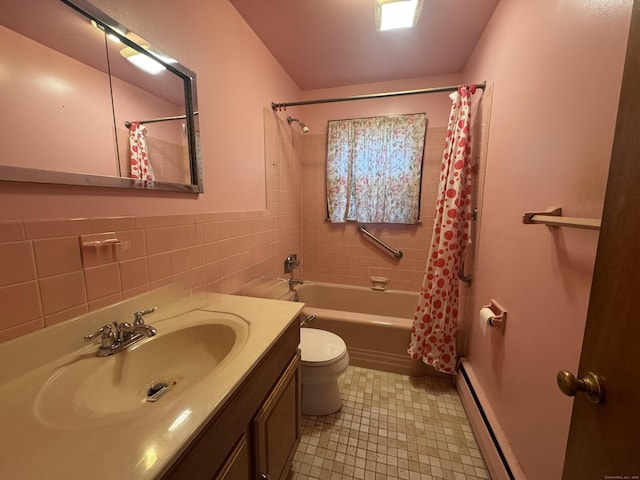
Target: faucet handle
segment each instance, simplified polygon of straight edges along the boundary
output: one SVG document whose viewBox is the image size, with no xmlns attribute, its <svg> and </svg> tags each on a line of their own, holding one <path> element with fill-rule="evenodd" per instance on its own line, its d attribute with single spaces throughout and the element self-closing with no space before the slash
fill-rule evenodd
<svg viewBox="0 0 640 480">
<path fill-rule="evenodd" d="M 285 259 L 284 264 L 284 273 L 290 273 L 301 264 L 297 258 L 297 254 L 291 254 Z"/>
<path fill-rule="evenodd" d="M 134 321 L 133 325 L 135 326 L 144 324 L 143 316 L 153 313 L 159 307 L 153 307 L 151 308 L 146 310 L 140 311 L 134 313 Z"/>
<path fill-rule="evenodd" d="M 112 325 L 108 324 L 100 328 L 99 330 L 92 334 L 84 336 L 84 341 L 91 341 L 99 335 L 101 340 L 100 344 L 99 351 L 107 351 L 113 348 L 116 343 L 116 334 L 112 330 Z"/>
<path fill-rule="evenodd" d="M 102 336 L 100 337 L 109 337 L 112 333 L 112 325 L 108 324 L 103 326 L 98 330 L 92 334 L 88 334 L 83 337 L 84 341 L 91 341 L 100 335 Z"/>
</svg>

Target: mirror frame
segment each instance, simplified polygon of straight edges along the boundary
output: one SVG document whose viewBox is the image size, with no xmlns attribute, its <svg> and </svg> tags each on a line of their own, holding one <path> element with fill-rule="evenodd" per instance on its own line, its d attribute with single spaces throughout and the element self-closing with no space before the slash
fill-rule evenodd
<svg viewBox="0 0 640 480">
<path fill-rule="evenodd" d="M 204 192 L 199 136 L 199 129 L 196 86 L 196 76 L 194 72 L 179 63 L 168 64 L 161 58 L 154 55 L 118 32 L 118 27 L 123 27 L 118 22 L 85 0 L 58 0 L 82 15 L 104 27 L 106 33 L 119 37 L 122 43 L 152 58 L 183 80 L 186 112 L 186 122 L 191 184 L 182 184 L 156 181 L 152 183 L 140 182 L 136 179 L 125 177 L 107 176 L 64 172 L 0 165 L 0 181 L 65 185 L 91 186 L 156 191 L 166 191 L 190 193 L 200 193 Z"/>
</svg>

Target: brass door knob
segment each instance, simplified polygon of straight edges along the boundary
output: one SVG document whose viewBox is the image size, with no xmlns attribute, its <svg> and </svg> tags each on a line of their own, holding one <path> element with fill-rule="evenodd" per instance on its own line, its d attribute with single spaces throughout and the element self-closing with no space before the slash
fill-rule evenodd
<svg viewBox="0 0 640 480">
<path fill-rule="evenodd" d="M 604 402 L 605 397 L 604 382 L 600 376 L 592 372 L 586 372 L 582 378 L 577 378 L 570 372 L 563 370 L 557 373 L 557 382 L 558 386 L 563 393 L 568 396 L 574 396 L 580 391 L 585 392 L 588 401 L 596 404 Z"/>
</svg>

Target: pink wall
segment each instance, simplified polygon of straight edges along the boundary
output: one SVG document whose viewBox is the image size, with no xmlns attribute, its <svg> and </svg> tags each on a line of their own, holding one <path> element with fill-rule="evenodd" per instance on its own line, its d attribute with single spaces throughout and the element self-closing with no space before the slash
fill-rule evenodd
<svg viewBox="0 0 640 480">
<path fill-rule="evenodd" d="M 495 86 L 493 100 L 476 278 L 475 313 L 493 297 L 509 311 L 505 335 L 489 330 L 484 337 L 473 318 L 469 360 L 490 407 L 496 414 L 527 479 L 561 478 L 572 401 L 558 391 L 554 377 L 559 369 L 577 370 L 598 236 L 595 232 L 521 224 L 522 212 L 561 206 L 565 215 L 598 218 L 602 212 L 632 1 L 604 1 L 570 2 L 559 0 L 540 2 L 520 1 L 501 1 L 464 72 L 464 79 L 485 78 Z"/>
<path fill-rule="evenodd" d="M 201 135 L 201 146 L 206 193 L 198 196 L 56 186 L 0 183 L 0 219 L 21 219 L 104 216 L 196 213 L 223 211 L 264 210 L 265 203 L 264 139 L 262 109 L 277 98 L 298 99 L 299 90 L 230 4 L 226 1 L 206 2 L 166 2 L 160 6 L 154 1 L 101 0 L 93 2 L 100 8 L 196 72 L 197 76 Z"/>
<path fill-rule="evenodd" d="M 117 162 L 113 150 L 113 135 L 108 77 L 102 72 L 89 67 L 0 25 L 0 44 L 3 48 L 0 81 L 0 91 L 2 95 L 2 113 L 0 117 L 0 142 L 2 146 L 1 164 L 6 165 L 62 171 L 71 170 L 98 175 L 116 175 Z M 70 146 L 78 136 L 96 148 L 93 156 L 79 155 Z"/>
</svg>

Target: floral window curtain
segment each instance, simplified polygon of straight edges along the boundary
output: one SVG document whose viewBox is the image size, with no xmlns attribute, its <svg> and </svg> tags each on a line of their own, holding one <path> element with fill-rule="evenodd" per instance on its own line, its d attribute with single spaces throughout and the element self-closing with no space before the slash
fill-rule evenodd
<svg viewBox="0 0 640 480">
<path fill-rule="evenodd" d="M 433 232 L 421 293 L 414 318 L 408 354 L 415 360 L 420 359 L 442 373 L 454 373 L 456 362 L 455 334 L 457 330 L 459 309 L 459 283 L 457 278 L 470 238 L 469 233 L 471 218 L 471 97 L 476 90 L 474 86 L 460 88 L 450 96 L 452 105 L 441 169 Z"/>
<path fill-rule="evenodd" d="M 415 114 L 330 121 L 328 125 L 327 196 L 329 220 L 334 223 L 342 223 L 349 220 L 373 223 L 398 223 L 409 224 L 418 222 L 422 164 L 427 118 L 424 114 Z"/>
<path fill-rule="evenodd" d="M 154 182 L 155 178 L 152 166 L 150 161 L 145 137 L 146 129 L 143 125 L 138 122 L 132 122 L 130 125 L 130 150 L 131 172 L 131 178 L 138 179 L 137 186 L 148 186 Z"/>
</svg>

